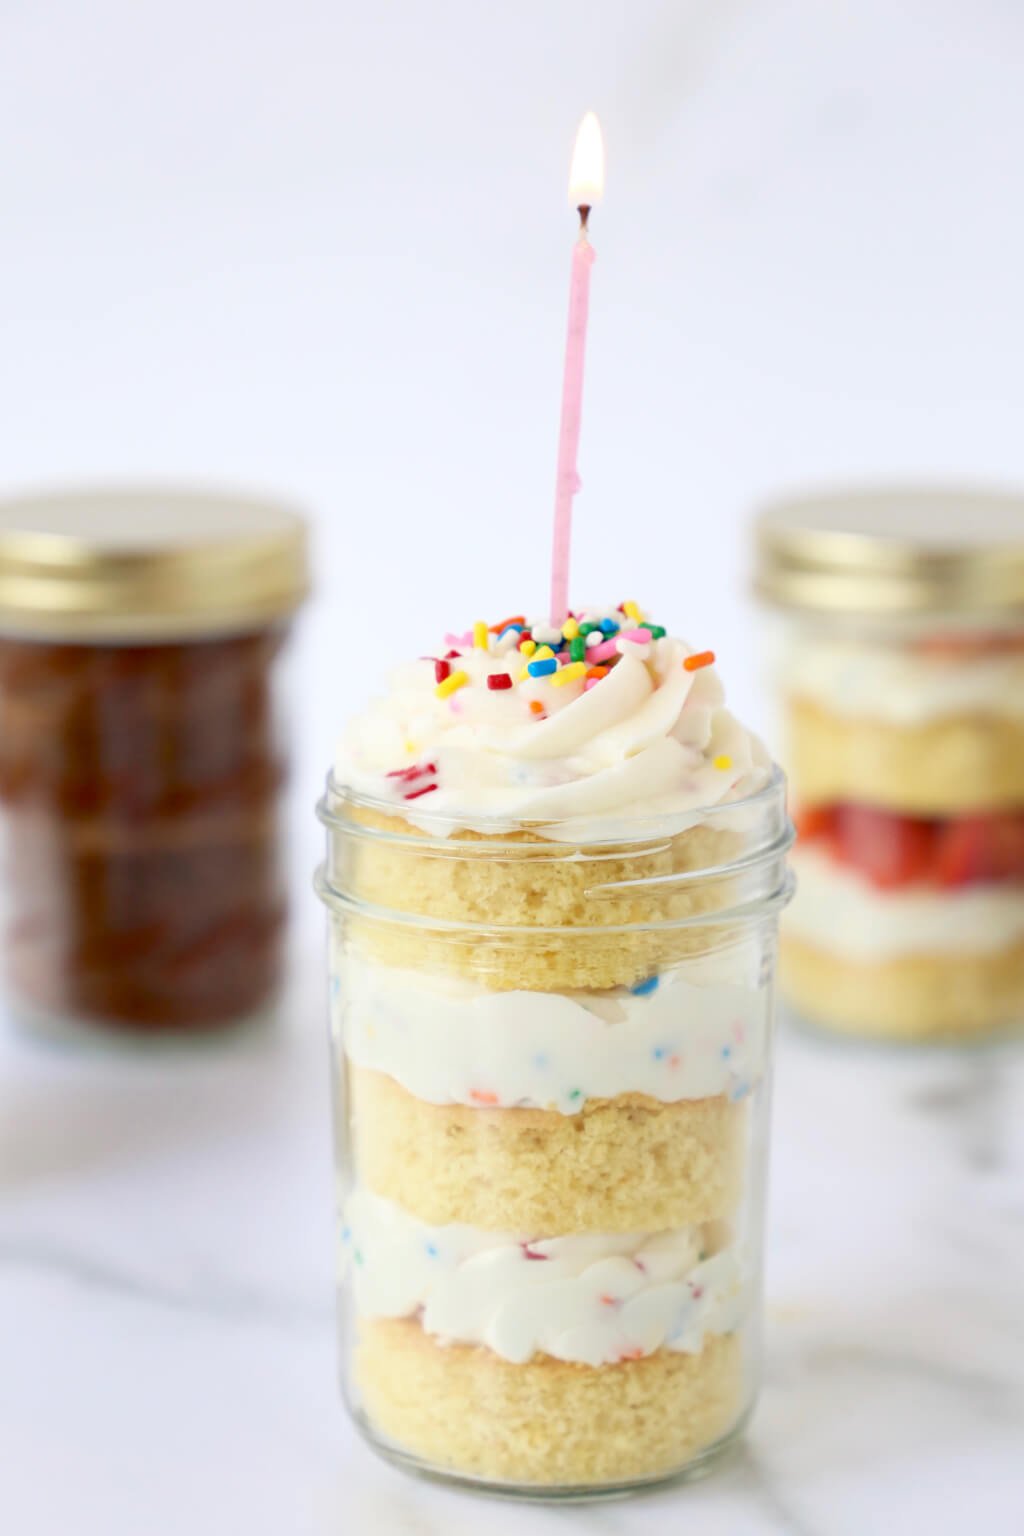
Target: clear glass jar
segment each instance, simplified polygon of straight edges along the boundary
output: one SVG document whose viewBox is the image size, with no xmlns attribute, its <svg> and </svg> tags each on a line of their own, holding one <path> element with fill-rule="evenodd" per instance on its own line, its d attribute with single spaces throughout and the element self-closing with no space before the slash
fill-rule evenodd
<svg viewBox="0 0 1024 1536">
<path fill-rule="evenodd" d="M 784 858 L 791 838 L 780 774 L 759 795 L 672 824 L 609 822 L 606 842 L 581 846 L 556 828 L 532 825 L 481 836 L 420 815 L 415 826 L 330 784 L 319 811 L 327 829 L 327 856 L 317 886 L 329 910 L 332 1027 L 339 1204 L 343 1392 L 355 1421 L 378 1451 L 417 1470 L 529 1497 L 593 1497 L 696 1471 L 734 1438 L 749 1415 L 758 1384 L 760 1286 L 778 913 L 790 893 Z"/>
<path fill-rule="evenodd" d="M 305 590 L 304 526 L 297 516 L 275 505 L 157 489 L 40 496 L 0 504 L 0 833 L 3 855 L 3 957 L 7 994 L 17 1013 L 50 1030 L 94 1024 L 147 1032 L 202 1029 L 232 1023 L 263 1011 L 278 992 L 286 909 L 280 798 L 287 770 L 279 678 L 291 614 Z"/>
<path fill-rule="evenodd" d="M 783 996 L 801 1017 L 829 1029 L 882 1038 L 971 1040 L 1018 1025 L 1024 1016 L 1024 498 L 973 491 L 903 489 L 804 497 L 772 507 L 760 519 L 758 586 L 770 605 L 768 650 L 779 714 L 776 748 L 789 773 L 798 838 L 793 860 L 798 894 L 784 922 L 780 972 Z"/>
</svg>

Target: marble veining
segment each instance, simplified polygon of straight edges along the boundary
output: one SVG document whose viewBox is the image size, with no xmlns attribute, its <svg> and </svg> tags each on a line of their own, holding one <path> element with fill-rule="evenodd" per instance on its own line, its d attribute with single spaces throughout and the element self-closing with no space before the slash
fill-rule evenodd
<svg viewBox="0 0 1024 1536">
<path fill-rule="evenodd" d="M 157 1277 L 136 1273 L 91 1254 L 65 1247 L 54 1241 L 30 1236 L 7 1243 L 0 1239 L 0 1273 L 21 1271 L 30 1276 L 52 1275 L 73 1288 L 95 1291 L 114 1299 L 122 1298 L 151 1307 L 198 1314 L 234 1322 L 255 1322 L 269 1326 L 296 1328 L 333 1320 L 333 1304 L 311 1305 L 207 1276 L 199 1286 L 181 1287 Z"/>
<path fill-rule="evenodd" d="M 337 1396 L 326 1033 L 308 1027 L 323 1011 L 319 953 L 303 965 L 281 1032 L 211 1043 L 201 1051 L 98 1053 L 51 1048 L 7 1031 L 0 1044 L 0 1313 L 4 1326 L 0 1421 L 16 1454 L 5 1457 L 4 1496 L 31 1535 L 74 1527 L 79 1536 L 222 1536 L 225 1528 L 265 1536 L 460 1536 L 467 1532 L 665 1536 L 685 1528 L 707 1536 L 863 1536 L 928 1528 L 930 1536 L 982 1528 L 1001 1536 L 1015 1500 L 1023 1508 L 1024 1295 L 1024 1061 L 1018 1048 L 914 1053 L 846 1047 L 784 1027 L 780 1033 L 769 1238 L 765 1390 L 744 1444 L 706 1480 L 603 1506 L 522 1508 L 405 1477 L 376 1460 L 349 1427 Z"/>
</svg>

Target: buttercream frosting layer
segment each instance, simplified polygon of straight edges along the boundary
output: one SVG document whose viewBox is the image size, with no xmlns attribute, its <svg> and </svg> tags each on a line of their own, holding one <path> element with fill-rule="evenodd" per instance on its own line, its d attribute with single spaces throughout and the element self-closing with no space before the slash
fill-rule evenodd
<svg viewBox="0 0 1024 1536">
<path fill-rule="evenodd" d="M 388 1075 L 414 1096 L 429 1103 L 548 1109 L 575 1115 L 586 1101 L 635 1092 L 663 1102 L 714 1097 L 742 1098 L 759 1080 L 764 1067 L 770 993 L 761 981 L 761 956 L 754 943 L 673 967 L 634 988 L 597 992 L 489 991 L 455 975 L 442 976 L 376 964 L 336 945 L 332 1005 L 333 1025 L 348 1057 L 358 1066 Z"/>
<path fill-rule="evenodd" d="M 356 1314 L 369 1318 L 419 1316 L 424 1330 L 442 1342 L 483 1345 L 510 1362 L 523 1364 L 537 1354 L 596 1367 L 642 1357 L 662 1348 L 689 1353 L 699 1351 L 706 1333 L 732 1333 L 742 1320 L 746 1301 L 741 1265 L 731 1247 L 715 1252 L 715 1235 L 710 1228 L 688 1228 L 664 1233 L 597 1234 L 548 1238 L 486 1232 L 467 1225 L 426 1226 L 391 1202 L 361 1190 L 346 1202 L 342 1235 L 342 1270 L 352 1275 Z"/>
<path fill-rule="evenodd" d="M 874 960 L 917 954 L 945 955 L 1000 951 L 1024 940 L 1024 888 L 1018 885 L 987 884 L 948 890 L 922 885 L 884 891 L 820 850 L 798 846 L 790 856 L 796 879 L 796 894 L 782 920 L 783 930 L 822 950 L 853 959 Z"/>
<path fill-rule="evenodd" d="M 599 681 L 581 664 L 539 663 L 553 670 L 532 677 L 515 629 L 475 647 L 470 637 L 446 637 L 455 644 L 397 669 L 387 694 L 350 725 L 337 754 L 334 778 L 346 789 L 392 806 L 414 825 L 434 831 L 468 829 L 491 832 L 523 822 L 572 823 L 572 837 L 584 841 L 606 835 L 614 818 L 679 819 L 694 811 L 753 794 L 768 781 L 770 764 L 763 746 L 725 709 L 723 690 L 713 666 L 685 667 L 693 648 L 670 635 L 634 642 L 626 637 L 651 631 L 621 629 L 618 636 L 602 643 L 616 652 Z M 439 694 L 438 666 L 461 679 L 457 689 Z"/>
<path fill-rule="evenodd" d="M 802 636 L 780 644 L 777 663 L 779 682 L 784 693 L 813 701 L 837 716 L 909 725 L 965 715 L 989 715 L 1017 720 L 1024 718 L 1024 650 L 960 655 L 931 654 L 896 644 L 881 646 L 848 640 L 828 640 L 816 633 L 813 638 Z"/>
</svg>

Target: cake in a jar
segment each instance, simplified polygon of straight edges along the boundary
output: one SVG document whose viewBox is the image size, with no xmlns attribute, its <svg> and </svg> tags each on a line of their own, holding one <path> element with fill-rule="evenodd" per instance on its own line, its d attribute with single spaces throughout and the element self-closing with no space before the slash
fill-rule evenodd
<svg viewBox="0 0 1024 1536">
<path fill-rule="evenodd" d="M 212 1030 L 271 1015 L 282 980 L 287 912 L 282 804 L 290 753 L 281 723 L 282 673 L 292 621 L 308 586 L 304 521 L 275 502 L 197 490 L 141 486 L 25 495 L 0 502 L 0 802 L 4 895 L 0 948 L 5 994 L 12 1013 L 32 1028 L 72 1035 L 101 1030 L 155 1034 Z"/>
<path fill-rule="evenodd" d="M 1013 1027 L 1024 1017 L 1024 500 L 992 493 L 895 490 L 802 499 L 771 510 L 760 523 L 760 586 L 776 607 L 773 667 L 780 704 L 780 754 L 789 774 L 798 832 L 793 861 L 799 889 L 784 924 L 782 971 L 784 993 L 802 1017 L 832 1029 L 895 1039 L 969 1039 Z"/>
<path fill-rule="evenodd" d="M 729 1440 L 749 1410 L 756 1376 L 758 1271 L 776 913 L 786 894 L 783 790 L 760 744 L 726 709 L 712 654 L 679 642 L 628 604 L 574 614 L 560 629 L 517 616 L 458 635 L 398 671 L 386 696 L 346 732 L 325 806 L 330 851 L 321 886 L 332 912 L 332 1023 L 347 1144 L 342 1150 L 341 1255 L 351 1346 L 347 1386 L 355 1416 L 376 1444 L 423 1467 L 509 1487 L 583 1489 L 651 1480 L 688 1468 Z"/>
</svg>

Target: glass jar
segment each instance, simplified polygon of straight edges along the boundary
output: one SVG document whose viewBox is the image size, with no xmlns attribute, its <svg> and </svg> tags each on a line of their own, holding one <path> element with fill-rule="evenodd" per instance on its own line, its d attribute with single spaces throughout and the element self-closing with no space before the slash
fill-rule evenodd
<svg viewBox="0 0 1024 1536">
<path fill-rule="evenodd" d="M 145 488 L 34 496 L 0 503 L 0 832 L 3 857 L 3 958 L 8 997 L 18 1014 L 49 1030 L 88 1023 L 145 1031 L 206 1029 L 252 1016 L 271 1004 L 278 987 L 285 919 L 280 807 L 287 762 L 279 714 L 281 661 L 291 616 L 306 590 L 305 524 L 276 503 Z"/>
<path fill-rule="evenodd" d="M 798 893 L 783 925 L 780 977 L 783 996 L 802 1018 L 832 1030 L 901 1040 L 968 1040 L 1018 1024 L 1024 1016 L 1024 498 L 973 490 L 880 489 L 797 498 L 771 507 L 759 519 L 757 586 L 770 607 L 768 647 L 780 715 L 777 747 L 790 777 L 798 835 L 794 859 Z"/>
<path fill-rule="evenodd" d="M 737 1435 L 752 1408 L 758 1377 L 760 1287 L 777 921 L 789 891 L 784 859 L 791 836 L 779 773 L 758 795 L 671 823 L 608 821 L 605 842 L 574 842 L 571 828 L 531 825 L 481 835 L 417 814 L 416 825 L 331 783 L 319 811 L 327 829 L 327 856 L 317 886 L 329 910 L 332 1028 L 339 1193 L 343 1388 L 350 1412 L 373 1447 L 421 1471 L 521 1495 L 582 1497 L 614 1492 L 700 1469 Z"/>
</svg>

